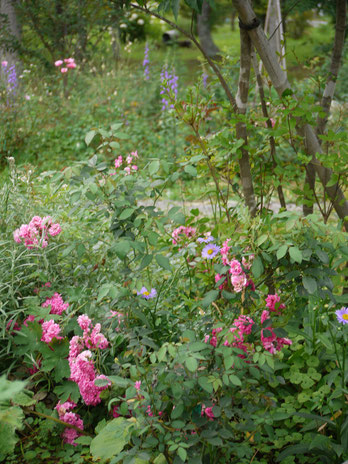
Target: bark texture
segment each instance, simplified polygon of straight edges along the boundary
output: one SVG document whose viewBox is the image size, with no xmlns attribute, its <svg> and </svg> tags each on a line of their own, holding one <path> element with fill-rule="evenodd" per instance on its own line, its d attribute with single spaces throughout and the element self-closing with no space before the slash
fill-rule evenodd
<svg viewBox="0 0 348 464">
<path fill-rule="evenodd" d="M 0 14 L 5 15 L 8 19 L 7 29 L 8 34 L 19 40 L 21 35 L 21 30 L 18 22 L 16 13 L 15 8 L 16 0 L 0 0 Z M 18 63 L 18 57 L 14 50 L 0 50 L 0 55 L 1 61 L 8 61 L 10 67 L 11 66 Z"/>
<path fill-rule="evenodd" d="M 291 90 L 290 86 L 285 73 L 281 68 L 278 62 L 276 55 L 269 45 L 268 41 L 250 4 L 242 0 L 233 0 L 233 3 L 238 12 L 240 18 L 244 25 L 249 28 L 248 33 L 252 42 L 256 49 L 275 88 L 279 95 L 282 95 L 285 90 Z M 301 118 L 298 118 L 297 130 L 299 134 L 305 138 L 305 146 L 308 154 L 312 155 L 312 162 L 315 167 L 315 171 L 324 187 L 327 194 L 330 199 L 339 218 L 343 220 L 348 216 L 348 204 L 341 189 L 338 183 L 329 187 L 327 185 L 332 175 L 332 171 L 322 165 L 316 157 L 317 153 L 322 153 L 322 149 L 318 139 L 312 127 L 302 121 Z M 345 221 L 345 226 L 348 231 L 348 221 Z"/>
<path fill-rule="evenodd" d="M 347 11 L 347 5 L 346 0 L 337 0 L 336 5 L 336 19 L 335 36 L 330 68 L 326 84 L 321 101 L 321 106 L 326 116 L 322 117 L 318 115 L 317 122 L 317 127 L 316 131 L 318 135 L 324 134 L 329 115 L 331 104 L 334 94 L 336 82 L 341 64 L 345 38 L 346 19 Z M 315 171 L 315 167 L 311 161 L 307 166 L 305 183 L 313 193 L 314 192 L 315 186 L 315 179 L 316 175 Z M 313 205 L 303 205 L 303 210 L 304 216 L 313 213 Z"/>
<path fill-rule="evenodd" d="M 335 36 L 329 73 L 321 102 L 321 106 L 325 112 L 325 116 L 321 119 L 318 115 L 317 124 L 317 134 L 324 134 L 330 110 L 331 104 L 334 94 L 336 82 L 342 61 L 342 55 L 344 46 L 345 38 L 347 8 L 347 4 L 346 0 L 336 0 L 336 21 Z"/>
<path fill-rule="evenodd" d="M 197 30 L 200 42 L 201 45 L 207 55 L 212 58 L 219 58 L 220 50 L 216 45 L 213 40 L 211 34 L 210 20 L 210 16 L 211 8 L 208 2 L 205 0 L 203 2 L 201 14 L 197 14 Z"/>
<path fill-rule="evenodd" d="M 253 66 L 256 77 L 257 85 L 259 92 L 263 116 L 267 118 L 266 124 L 269 129 L 272 129 L 272 123 L 269 117 L 265 97 L 262 79 L 259 66 L 257 60 L 256 55 L 254 51 L 252 51 L 252 58 Z M 270 152 L 272 159 L 273 170 L 277 167 L 276 158 L 276 148 L 274 136 L 270 136 Z M 286 209 L 286 205 L 285 198 L 281 184 L 277 188 L 278 197 L 282 208 Z"/>
<path fill-rule="evenodd" d="M 249 87 L 251 63 L 251 42 L 247 32 L 240 28 L 240 70 L 238 86 L 238 91 L 236 97 L 237 110 L 239 114 L 245 114 L 247 107 Z M 247 144 L 247 132 L 245 122 L 239 121 L 236 125 L 236 133 L 237 139 L 243 139 L 245 143 L 241 148 L 242 156 L 238 159 L 239 164 L 243 193 L 245 202 L 252 216 L 254 216 L 256 212 L 256 205 L 251 172 L 249 155 L 248 151 L 245 147 Z"/>
</svg>

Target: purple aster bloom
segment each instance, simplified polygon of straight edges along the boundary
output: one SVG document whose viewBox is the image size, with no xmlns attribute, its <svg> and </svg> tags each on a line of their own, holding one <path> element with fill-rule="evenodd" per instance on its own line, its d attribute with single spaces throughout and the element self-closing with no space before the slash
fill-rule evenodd
<svg viewBox="0 0 348 464">
<path fill-rule="evenodd" d="M 141 292 L 137 292 L 138 295 L 140 295 L 144 298 L 148 300 L 149 299 L 153 298 L 157 296 L 157 292 L 156 289 L 152 288 L 151 291 L 148 291 L 146 287 L 142 287 L 140 291 Z"/>
<path fill-rule="evenodd" d="M 209 243 L 215 240 L 213 236 L 210 235 L 210 232 L 209 232 L 207 233 L 206 233 L 204 237 L 199 237 L 197 240 L 198 243 Z"/>
<path fill-rule="evenodd" d="M 209 244 L 205 246 L 202 251 L 202 257 L 206 258 L 207 259 L 213 259 L 218 253 L 220 249 L 216 244 Z"/>
<path fill-rule="evenodd" d="M 340 323 L 344 324 L 348 324 L 348 307 L 343 307 L 342 309 L 338 310 L 335 312 L 337 317 L 337 319 Z"/>
</svg>

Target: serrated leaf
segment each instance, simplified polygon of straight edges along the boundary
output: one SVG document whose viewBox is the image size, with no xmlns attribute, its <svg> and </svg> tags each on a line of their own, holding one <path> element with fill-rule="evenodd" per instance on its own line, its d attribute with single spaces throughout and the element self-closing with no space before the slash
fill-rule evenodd
<svg viewBox="0 0 348 464">
<path fill-rule="evenodd" d="M 184 169 L 185 172 L 194 177 L 198 176 L 197 175 L 197 170 L 194 166 L 190 165 L 186 165 Z"/>
<path fill-rule="evenodd" d="M 309 276 L 303 276 L 302 278 L 302 282 L 305 289 L 311 294 L 315 293 L 317 289 L 317 283 L 315 279 Z"/>
<path fill-rule="evenodd" d="M 95 459 L 108 460 L 120 453 L 128 442 L 130 438 L 129 430 L 131 423 L 122 417 L 118 417 L 107 424 L 92 441 L 90 447 L 91 453 Z"/>
<path fill-rule="evenodd" d="M 240 379 L 236 375 L 232 374 L 230 376 L 229 374 L 229 379 L 232 384 L 236 386 L 242 386 L 242 383 Z"/>
<path fill-rule="evenodd" d="M 252 273 L 255 278 L 259 278 L 262 274 L 264 271 L 264 267 L 261 258 L 258 256 L 257 255 L 253 262 L 251 269 Z"/>
<path fill-rule="evenodd" d="M 152 176 L 157 173 L 160 167 L 160 163 L 159 160 L 154 160 L 149 164 L 148 171 L 149 169 L 149 174 Z"/>
<path fill-rule="evenodd" d="M 212 383 L 209 382 L 207 377 L 199 377 L 198 379 L 198 383 L 201 387 L 203 389 L 209 393 L 212 393 L 213 391 L 213 387 Z"/>
<path fill-rule="evenodd" d="M 187 368 L 190 372 L 196 372 L 196 371 L 198 367 L 198 363 L 196 359 L 192 357 L 190 357 L 185 360 L 185 364 Z"/>
<path fill-rule="evenodd" d="M 205 307 L 209 306 L 211 303 L 217 299 L 219 295 L 219 291 L 217 290 L 212 290 L 208 292 L 202 301 L 202 306 Z"/>
<path fill-rule="evenodd" d="M 278 260 L 279 260 L 285 256 L 287 252 L 288 246 L 289 245 L 282 245 L 277 251 L 276 255 Z"/>
<path fill-rule="evenodd" d="M 158 254 L 155 257 L 156 260 L 159 265 L 163 268 L 171 272 L 172 270 L 170 263 L 168 258 L 162 255 Z"/>
<path fill-rule="evenodd" d="M 93 131 L 89 131 L 86 135 L 85 138 L 85 142 L 87 146 L 90 144 L 97 132 L 95 130 L 91 130 Z"/>
<path fill-rule="evenodd" d="M 290 257 L 296 262 L 300 264 L 302 261 L 302 254 L 300 250 L 296 247 L 290 247 L 289 250 Z"/>
<path fill-rule="evenodd" d="M 127 209 L 123 210 L 119 217 L 119 220 L 124 220 L 128 218 L 132 215 L 135 210 L 134 208 L 125 208 Z"/>
</svg>

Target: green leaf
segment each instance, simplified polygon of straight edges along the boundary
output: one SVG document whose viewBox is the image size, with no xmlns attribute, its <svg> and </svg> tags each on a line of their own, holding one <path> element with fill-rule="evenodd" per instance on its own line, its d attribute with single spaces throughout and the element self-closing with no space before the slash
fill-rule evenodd
<svg viewBox="0 0 348 464">
<path fill-rule="evenodd" d="M 110 459 L 120 453 L 128 442 L 130 438 L 130 432 L 129 432 L 131 425 L 128 420 L 127 420 L 122 417 L 118 417 L 107 424 L 92 441 L 90 446 L 90 450 L 95 460 L 99 459 L 106 460 Z"/>
<path fill-rule="evenodd" d="M 303 456 L 307 451 L 308 453 L 309 445 L 307 444 L 296 444 L 298 445 L 293 445 L 288 447 L 278 455 L 276 461 L 279 462 L 283 461 L 286 457 L 291 456 L 299 455 Z"/>
<path fill-rule="evenodd" d="M 152 176 L 157 173 L 160 167 L 160 163 L 159 160 L 153 160 L 149 165 L 149 169 L 148 167 L 149 173 Z"/>
<path fill-rule="evenodd" d="M 261 258 L 258 256 L 257 255 L 253 262 L 251 270 L 253 275 L 255 278 L 259 278 L 262 274 L 264 271 L 264 267 Z"/>
<path fill-rule="evenodd" d="M 127 254 L 130 250 L 131 247 L 129 241 L 123 240 L 121 240 L 112 247 L 112 251 L 114 251 L 120 259 L 124 259 L 127 255 Z"/>
<path fill-rule="evenodd" d="M 289 250 L 290 257 L 296 262 L 300 264 L 302 261 L 302 254 L 300 250 L 296 247 L 290 247 Z"/>
<path fill-rule="evenodd" d="M 20 406 L 30 406 L 35 404 L 36 402 L 37 401 L 30 396 L 30 395 L 23 391 L 21 392 L 19 392 L 14 396 L 12 401 L 16 404 Z"/>
<path fill-rule="evenodd" d="M 156 260 L 159 265 L 163 268 L 171 272 L 172 270 L 170 263 L 168 258 L 162 255 L 158 254 L 155 257 Z"/>
<path fill-rule="evenodd" d="M 219 295 L 219 291 L 217 290 L 212 290 L 208 292 L 202 301 L 202 306 L 205 307 L 209 306 L 211 303 L 217 299 Z"/>
<path fill-rule="evenodd" d="M 123 210 L 119 217 L 119 220 L 124 220 L 128 218 L 132 215 L 135 210 L 135 208 L 125 208 L 127 209 Z"/>
<path fill-rule="evenodd" d="M 190 357 L 185 360 L 185 364 L 187 368 L 190 372 L 196 372 L 196 371 L 198 367 L 198 363 L 196 359 L 192 357 Z"/>
<path fill-rule="evenodd" d="M 141 270 L 148 266 L 151 262 L 153 258 L 153 255 L 151 254 L 149 255 L 145 255 L 141 262 L 140 267 L 139 265 L 139 270 Z"/>
<path fill-rule="evenodd" d="M 174 408 L 171 414 L 171 417 L 173 420 L 179 418 L 182 414 L 184 410 L 184 404 L 182 403 L 178 403 L 180 404 L 176 405 L 175 410 Z"/>
<path fill-rule="evenodd" d="M 242 386 L 242 383 L 240 379 L 236 375 L 232 374 L 230 375 L 229 376 L 230 381 L 233 385 L 238 386 Z"/>
<path fill-rule="evenodd" d="M 284 257 L 287 251 L 288 247 L 288 245 L 282 245 L 277 251 L 276 255 L 278 260 L 279 260 Z"/>
<path fill-rule="evenodd" d="M 199 377 L 198 379 L 198 383 L 201 387 L 203 389 L 209 393 L 212 393 L 213 391 L 213 386 L 211 382 L 210 383 L 207 377 Z"/>
<path fill-rule="evenodd" d="M 185 462 L 187 458 L 187 453 L 185 449 L 180 447 L 177 450 L 177 452 L 182 461 L 184 461 Z"/>
<path fill-rule="evenodd" d="M 184 169 L 185 172 L 194 177 L 198 176 L 197 175 L 197 170 L 194 166 L 190 165 L 186 165 Z"/>
<path fill-rule="evenodd" d="M 317 289 L 317 283 L 315 279 L 311 277 L 307 276 L 303 276 L 302 278 L 302 282 L 305 289 L 311 294 L 315 293 Z"/>
<path fill-rule="evenodd" d="M 87 146 L 90 144 L 97 132 L 94 130 L 87 132 L 85 139 L 85 142 Z"/>
</svg>

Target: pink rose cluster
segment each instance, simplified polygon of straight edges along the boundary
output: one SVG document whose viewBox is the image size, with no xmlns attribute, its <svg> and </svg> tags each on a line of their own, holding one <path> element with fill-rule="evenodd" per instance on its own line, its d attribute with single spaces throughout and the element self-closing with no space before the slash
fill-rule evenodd
<svg viewBox="0 0 348 464">
<path fill-rule="evenodd" d="M 76 64 L 74 58 L 67 58 L 63 60 L 60 60 L 62 59 L 55 61 L 54 65 L 58 68 L 60 68 L 61 73 L 63 74 L 68 72 L 70 68 L 71 69 L 75 69 L 76 68 Z M 64 65 L 63 66 L 63 67 L 60 66 Z"/>
<path fill-rule="evenodd" d="M 73 425 L 83 431 L 84 426 L 83 421 L 78 414 L 77 414 L 70 411 L 76 407 L 76 405 L 74 402 L 68 401 L 62 404 L 59 401 L 55 408 L 57 410 L 58 414 L 60 420 L 68 424 Z M 64 442 L 72 445 L 77 446 L 75 439 L 82 435 L 78 431 L 72 428 L 67 427 L 63 432 L 62 437 Z"/>
<path fill-rule="evenodd" d="M 132 164 L 134 163 L 133 159 L 138 159 L 139 157 L 137 151 L 133 151 L 135 152 L 131 152 L 131 154 L 127 155 L 125 161 L 121 155 L 116 158 L 114 162 L 115 166 L 115 169 L 121 168 L 122 164 L 126 164 L 126 165 L 123 170 L 124 171 L 126 175 L 131 175 L 130 174 L 135 172 L 138 171 L 138 167 L 136 164 Z M 117 172 L 111 174 L 111 175 L 115 175 L 118 173 Z"/>
<path fill-rule="evenodd" d="M 59 325 L 60 324 L 55 323 L 53 319 L 51 319 L 51 320 L 43 322 L 42 325 L 42 334 L 41 341 L 42 341 L 48 344 L 55 338 L 58 340 L 63 338 L 59 335 L 61 329 Z"/>
<path fill-rule="evenodd" d="M 69 306 L 69 303 L 65 303 L 62 298 L 60 294 L 56 292 L 51 298 L 47 298 L 45 302 L 40 306 L 45 307 L 51 307 L 50 311 L 50 315 L 51 314 L 61 315 L 64 311 L 66 311 Z"/>
<path fill-rule="evenodd" d="M 111 382 L 103 375 L 96 375 L 93 359 L 93 355 L 91 350 L 104 349 L 108 347 L 108 342 L 104 335 L 100 332 L 101 326 L 99 323 L 94 326 L 87 315 L 82 315 L 77 318 L 78 323 L 83 331 L 82 337 L 76 335 L 71 339 L 69 353 L 70 379 L 77 383 L 82 397 L 86 405 L 95 405 L 99 404 L 101 400 L 100 396 L 100 392 L 110 386 Z M 108 382 L 103 386 L 95 386 L 95 380 L 105 379 Z"/>
<path fill-rule="evenodd" d="M 223 244 L 220 250 L 220 252 L 222 259 L 222 264 L 230 268 L 228 272 L 230 276 L 230 280 L 233 287 L 234 291 L 238 293 L 242 291 L 244 287 L 250 286 L 252 290 L 256 290 L 253 282 L 245 271 L 250 270 L 255 255 L 252 254 L 246 257 L 242 257 L 242 262 L 241 262 L 234 258 L 231 259 L 229 256 L 229 252 L 230 248 L 229 243 L 231 239 L 227 239 Z M 215 282 L 217 282 L 224 277 L 228 277 L 224 275 L 216 274 L 215 277 Z M 227 282 L 223 282 L 219 287 L 221 289 L 225 288 Z"/>
<path fill-rule="evenodd" d="M 241 315 L 234 320 L 232 326 L 228 331 L 234 334 L 234 341 L 230 342 L 228 336 L 222 341 L 222 345 L 238 348 L 244 351 L 246 354 L 252 351 L 252 345 L 246 341 L 246 336 L 250 335 L 255 322 L 250 316 Z M 293 343 L 290 339 L 282 337 L 278 337 L 275 333 L 273 328 L 270 326 L 261 330 L 261 341 L 263 348 L 273 354 L 281 350 L 286 345 L 290 345 Z M 206 335 L 204 341 L 215 347 L 218 345 L 218 335 L 222 330 L 221 326 L 213 329 L 211 335 Z M 261 327 L 266 320 L 270 319 L 270 312 L 267 310 L 263 310 L 261 317 Z M 246 358 L 243 354 L 238 356 L 242 358 Z"/>
<path fill-rule="evenodd" d="M 28 224 L 22 224 L 20 228 L 16 229 L 13 234 L 14 239 L 17 243 L 21 243 L 23 239 L 25 244 L 26 248 L 31 249 L 35 247 L 39 247 L 46 248 L 48 244 L 48 239 L 49 235 L 53 237 L 61 233 L 61 226 L 57 223 L 53 223 L 52 218 L 48 216 L 42 218 L 38 216 L 34 216 Z"/>
<path fill-rule="evenodd" d="M 172 242 L 175 246 L 176 245 L 186 237 L 188 239 L 193 238 L 196 233 L 196 229 L 193 227 L 189 227 L 181 226 L 177 228 L 172 232 Z"/>
<path fill-rule="evenodd" d="M 215 418 L 214 414 L 212 410 L 214 408 L 210 407 L 207 407 L 203 404 L 202 403 L 201 414 L 202 417 L 205 416 L 211 421 L 213 421 Z"/>
</svg>

